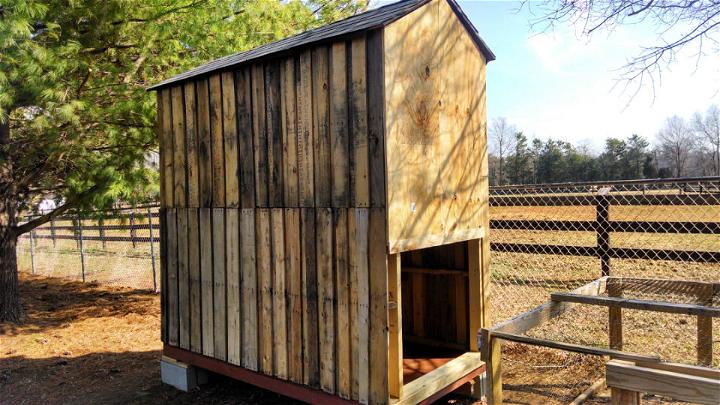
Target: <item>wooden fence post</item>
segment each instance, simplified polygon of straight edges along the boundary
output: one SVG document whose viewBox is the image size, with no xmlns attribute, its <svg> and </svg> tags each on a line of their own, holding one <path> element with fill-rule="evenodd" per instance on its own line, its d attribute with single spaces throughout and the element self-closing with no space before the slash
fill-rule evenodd
<svg viewBox="0 0 720 405">
<path fill-rule="evenodd" d="M 86 281 L 85 276 L 85 265 L 84 250 L 83 241 L 82 220 L 80 215 L 78 213 L 77 218 L 77 223 L 78 235 L 79 247 L 81 263 L 81 272 L 83 284 Z"/>
<path fill-rule="evenodd" d="M 135 213 L 134 208 L 130 213 L 129 217 L 130 231 L 130 237 L 133 248 L 136 248 L 136 239 L 135 218 Z"/>
<path fill-rule="evenodd" d="M 34 230 L 30 230 L 29 235 L 30 248 L 31 262 L 31 269 L 33 276 L 35 273 L 35 268 L 34 247 Z M 32 216 L 28 215 L 28 219 L 27 217 L 28 222 L 32 220 Z"/>
<path fill-rule="evenodd" d="M 57 247 L 56 246 L 56 235 L 55 224 L 55 220 L 53 217 L 50 221 L 50 232 L 53 245 L 53 248 Z"/>
<path fill-rule="evenodd" d="M 150 245 L 153 280 L 154 291 L 157 292 L 157 284 L 156 269 L 155 258 L 154 237 L 153 230 L 152 215 L 151 208 L 147 207 L 147 214 L 149 230 Z"/>
<path fill-rule="evenodd" d="M 597 238 L 597 254 L 601 261 L 601 267 L 602 277 L 610 275 L 610 242 L 609 233 L 610 229 L 609 212 L 609 201 L 606 195 L 596 195 L 596 220 L 595 222 Z"/>
<path fill-rule="evenodd" d="M 712 365 L 713 349 L 713 318 L 708 316 L 697 316 L 697 361 L 698 365 L 710 367 Z M 698 304 L 711 306 L 713 297 L 713 286 L 710 284 L 702 287 L 698 292 Z"/>
<path fill-rule="evenodd" d="M 104 217 L 100 217 L 98 221 L 98 227 L 99 237 L 100 237 L 103 249 L 107 248 L 106 247 L 105 233 L 104 222 Z"/>
<path fill-rule="evenodd" d="M 623 342 L 622 308 L 616 307 L 609 307 L 609 317 L 608 321 L 609 327 L 609 348 L 616 350 L 622 350 Z M 608 279 L 607 286 L 607 292 L 609 297 L 622 297 L 622 285 L 617 281 L 613 279 Z"/>
</svg>

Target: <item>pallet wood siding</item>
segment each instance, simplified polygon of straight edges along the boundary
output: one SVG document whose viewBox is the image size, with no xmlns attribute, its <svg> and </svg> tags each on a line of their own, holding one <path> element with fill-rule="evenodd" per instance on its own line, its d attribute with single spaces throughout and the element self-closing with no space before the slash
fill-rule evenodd
<svg viewBox="0 0 720 405">
<path fill-rule="evenodd" d="M 401 350 L 390 350 L 388 293 L 401 300 L 393 306 L 393 340 L 415 336 L 469 347 L 470 323 L 468 239 L 478 239 L 485 220 L 478 212 L 487 208 L 484 103 L 485 61 L 444 0 L 432 0 L 383 28 L 365 30 L 209 72 L 159 89 L 157 96 L 161 186 L 161 275 L 162 337 L 164 344 L 268 376 L 362 403 L 380 404 L 389 402 L 388 370 L 401 356 Z M 388 257 L 401 264 L 400 277 L 388 279 Z"/>
<path fill-rule="evenodd" d="M 484 231 L 481 214 L 486 207 L 486 192 L 487 173 L 481 162 L 484 157 L 485 59 L 446 1 L 432 1 L 385 28 L 384 33 L 384 72 L 388 207 L 390 251 L 394 253 L 482 237 Z"/>
</svg>

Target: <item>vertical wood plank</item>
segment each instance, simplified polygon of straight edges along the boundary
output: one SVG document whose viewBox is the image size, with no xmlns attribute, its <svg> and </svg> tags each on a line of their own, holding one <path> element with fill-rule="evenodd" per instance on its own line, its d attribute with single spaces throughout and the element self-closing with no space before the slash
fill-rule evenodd
<svg viewBox="0 0 720 405">
<path fill-rule="evenodd" d="M 312 387 L 319 387 L 320 381 L 319 350 L 318 323 L 318 287 L 316 257 L 316 242 L 315 209 L 307 208 L 301 210 L 302 242 L 302 298 L 303 320 L 303 383 Z"/>
<path fill-rule="evenodd" d="M 168 270 L 168 264 L 167 245 L 169 237 L 168 238 L 167 223 L 167 212 L 166 208 L 161 207 L 159 212 L 160 232 L 160 237 L 159 241 L 160 245 L 160 290 L 161 312 L 161 339 L 163 343 L 168 343 Z"/>
<path fill-rule="evenodd" d="M 386 403 L 388 399 L 388 383 L 387 379 L 388 361 L 388 324 L 387 311 L 388 289 L 387 266 L 387 223 L 385 210 L 381 208 L 371 208 L 369 215 L 369 265 L 370 309 L 369 313 L 370 335 L 369 358 L 370 362 L 369 373 L 370 377 L 369 394 L 369 403 L 374 404 Z"/>
<path fill-rule="evenodd" d="M 162 91 L 162 126 L 161 130 L 162 138 L 161 137 L 163 158 L 162 174 L 164 187 L 163 201 L 165 207 L 174 207 L 174 146 L 172 130 L 172 101 L 170 88 Z"/>
<path fill-rule="evenodd" d="M 490 243 L 490 239 L 487 233 L 481 240 L 481 276 L 482 280 L 481 291 L 481 305 L 482 323 L 481 327 L 489 327 L 492 321 L 490 317 L 491 312 L 490 303 L 491 282 L 492 277 L 490 263 L 491 254 Z M 482 218 L 484 230 L 489 233 L 489 207 L 487 193 L 485 193 Z M 468 339 L 477 341 L 478 339 L 476 334 L 468 336 Z"/>
<path fill-rule="evenodd" d="M 258 300 L 257 289 L 256 250 L 255 225 L 255 209 L 242 209 L 240 220 L 241 266 L 241 283 L 242 289 L 241 298 L 242 320 L 243 325 L 241 329 L 242 353 L 242 366 L 250 370 L 258 371 L 258 349 L 257 304 Z"/>
<path fill-rule="evenodd" d="M 186 161 L 185 138 L 184 100 L 182 87 L 176 86 L 171 89 L 172 95 L 172 104 L 173 150 L 173 154 L 174 160 L 173 164 L 174 180 L 173 188 L 174 192 L 174 207 L 186 207 Z"/>
<path fill-rule="evenodd" d="M 312 113 L 313 121 L 315 188 L 315 206 L 320 207 L 331 207 L 331 178 L 330 136 L 328 125 L 329 116 L 328 93 L 328 48 L 323 46 L 312 49 Z"/>
<path fill-rule="evenodd" d="M 347 52 L 345 42 L 336 42 L 331 45 L 329 66 L 330 76 L 330 92 L 329 125 L 331 152 L 330 152 L 332 176 L 331 203 L 333 207 L 349 207 L 349 187 L 350 167 L 348 129 L 348 105 L 347 82 Z"/>
<path fill-rule="evenodd" d="M 240 244 L 239 240 L 240 234 L 239 209 L 228 208 L 226 211 L 225 237 L 226 245 L 225 252 L 227 279 L 226 287 L 227 295 L 227 358 L 229 363 L 241 365 L 241 331 L 242 325 L 240 317 L 240 295 L 241 291 L 240 280 Z"/>
<path fill-rule="evenodd" d="M 349 265 L 351 278 L 351 310 L 352 360 L 351 364 L 352 370 L 352 399 L 365 403 L 368 403 L 369 387 L 369 297 L 368 246 L 369 217 L 367 209 L 349 209 L 348 232 Z"/>
<path fill-rule="evenodd" d="M 200 211 L 200 253 L 201 299 L 202 321 L 202 354 L 209 357 L 214 357 L 214 322 L 213 313 L 214 306 L 213 253 L 212 212 L 211 208 L 202 208 Z"/>
<path fill-rule="evenodd" d="M 609 329 L 609 348 L 617 350 L 622 350 L 623 342 L 622 308 L 612 307 L 608 307 L 609 315 L 608 323 Z M 622 288 L 620 283 L 612 282 L 613 281 L 607 283 L 607 291 L 609 297 L 622 297 Z"/>
<path fill-rule="evenodd" d="M 296 118 L 295 61 L 293 57 L 285 59 L 282 63 L 281 80 L 280 82 L 281 86 L 280 90 L 281 94 L 281 113 L 283 177 L 284 194 L 284 207 L 299 207 L 298 180 L 298 133 L 296 123 Z"/>
<path fill-rule="evenodd" d="M 212 177 L 212 207 L 225 207 L 225 180 L 224 167 L 225 159 L 223 143 L 223 135 L 222 92 L 222 83 L 220 74 L 214 74 L 209 80 L 210 119 L 211 139 L 211 147 L 212 151 L 211 155 Z"/>
<path fill-rule="evenodd" d="M 383 34 L 382 30 L 370 31 L 367 36 L 367 49 L 366 53 L 367 63 L 367 86 L 368 112 L 368 141 L 370 202 L 372 207 L 384 207 L 386 203 L 385 154 L 385 122 L 384 111 L 385 107 L 384 94 L 384 87 Z"/>
<path fill-rule="evenodd" d="M 337 385 L 337 392 L 342 398 L 349 399 L 351 395 L 351 361 L 350 296 L 350 276 L 348 264 L 348 210 L 343 208 L 333 209 L 333 223 L 334 233 L 333 237 L 334 249 L 335 294 L 337 303 L 336 322 L 336 330 L 335 334 L 337 359 L 336 363 Z"/>
<path fill-rule="evenodd" d="M 208 83 L 204 78 L 196 82 L 197 102 L 198 151 L 199 197 L 200 206 L 206 208 L 212 207 L 213 186 L 212 181 L 213 176 L 212 165 L 212 142 L 210 130 L 210 113 Z"/>
<path fill-rule="evenodd" d="M 265 89 L 264 68 L 262 64 L 254 64 L 251 69 L 252 105 L 253 143 L 254 159 L 255 185 L 255 202 L 258 207 L 268 207 L 268 181 L 269 171 L 268 148 L 268 140 L 266 128 L 265 93 Z"/>
<path fill-rule="evenodd" d="M 333 237 L 332 211 L 328 208 L 318 208 L 316 212 L 317 276 L 319 337 L 320 345 L 319 349 L 320 357 L 320 385 L 322 390 L 331 393 L 335 393 L 335 313 L 334 302 L 335 298 L 332 256 L 333 245 L 332 241 Z"/>
<path fill-rule="evenodd" d="M 255 188 L 254 184 L 255 180 L 254 167 L 252 109 L 251 80 L 250 68 L 245 67 L 236 72 L 235 81 L 236 108 L 237 114 L 238 144 L 239 166 L 239 183 L 240 205 L 242 209 L 255 208 Z"/>
<path fill-rule="evenodd" d="M 468 333 L 471 351 L 479 351 L 477 334 L 483 326 L 483 284 L 481 243 L 479 239 L 467 241 L 468 251 L 468 280 L 469 286 L 468 290 L 469 294 L 469 326 Z"/>
<path fill-rule="evenodd" d="M 225 206 L 229 208 L 238 208 L 240 205 L 239 198 L 239 185 L 238 166 L 239 162 L 238 151 L 238 137 L 236 119 L 234 74 L 231 72 L 224 72 L 222 75 L 222 106 L 223 128 L 225 179 Z"/>
<path fill-rule="evenodd" d="M 480 341 L 481 357 L 486 366 L 485 391 L 488 404 L 502 404 L 503 399 L 502 384 L 501 355 L 501 340 L 492 337 L 490 333 L 487 329 L 482 329 L 480 333 Z"/>
<path fill-rule="evenodd" d="M 288 371 L 290 380 L 297 383 L 302 383 L 303 379 L 302 320 L 303 313 L 302 306 L 302 268 L 301 245 L 300 209 L 285 209 L 285 248 L 288 301 L 288 311 L 287 315 L 288 335 L 287 339 L 288 353 Z"/>
<path fill-rule="evenodd" d="M 366 43 L 365 36 L 351 40 L 351 78 L 349 102 L 351 152 L 351 171 L 350 175 L 351 191 L 350 204 L 354 207 L 368 207 L 370 202 L 369 189 L 368 146 L 368 122 L 366 74 Z"/>
<path fill-rule="evenodd" d="M 170 345 L 178 346 L 179 340 L 179 324 L 178 301 L 178 266 L 177 217 L 177 211 L 175 208 L 167 209 L 166 223 L 167 229 L 167 273 L 168 283 L 167 287 L 168 307 L 167 315 L 168 327 L 168 341 Z"/>
<path fill-rule="evenodd" d="M 201 247 L 199 217 L 198 208 L 188 209 L 188 235 L 190 298 L 190 349 L 196 353 L 202 353 L 202 342 L 201 285 Z"/>
<path fill-rule="evenodd" d="M 456 328 L 455 334 L 457 343 L 466 344 L 468 343 L 468 319 L 467 304 L 468 300 L 467 289 L 467 282 L 465 278 L 457 276 L 453 278 L 454 289 Z"/>
<path fill-rule="evenodd" d="M 167 155 L 169 151 L 167 149 L 167 141 L 164 130 L 165 120 L 167 112 L 167 107 L 163 105 L 163 97 L 166 90 L 158 90 L 156 93 L 156 104 L 157 110 L 155 130 L 159 141 L 159 162 L 160 192 L 159 199 L 161 208 L 165 208 L 167 204 L 165 197 L 166 188 L 165 183 L 165 164 Z"/>
<path fill-rule="evenodd" d="M 227 318 L 226 314 L 227 304 L 226 296 L 225 241 L 225 211 L 221 208 L 214 208 L 212 211 L 212 230 L 213 240 L 212 247 L 214 260 L 213 261 L 213 297 L 214 357 L 223 361 L 227 361 Z"/>
<path fill-rule="evenodd" d="M 392 254 L 388 256 L 388 298 L 391 305 L 389 309 L 388 319 L 389 333 L 388 383 L 389 395 L 398 398 L 402 398 L 403 376 L 403 355 L 402 332 L 402 320 L 401 305 L 402 301 L 401 288 L 401 254 Z"/>
<path fill-rule="evenodd" d="M 178 259 L 178 283 L 179 327 L 179 347 L 186 349 L 190 349 L 190 311 L 189 270 L 188 233 L 187 212 L 187 208 L 177 208 L 177 228 L 178 250 L 177 255 Z"/>
<path fill-rule="evenodd" d="M 258 330 L 259 352 L 259 370 L 265 374 L 272 375 L 273 371 L 273 339 L 272 334 L 273 320 L 272 284 L 271 251 L 270 218 L 270 213 L 268 209 L 256 209 L 256 262 L 258 283 L 259 299 Z"/>
<path fill-rule="evenodd" d="M 298 143 L 297 145 L 298 165 L 298 179 L 299 205 L 302 207 L 313 207 L 315 199 L 314 194 L 314 140 L 312 114 L 313 109 L 312 98 L 312 65 L 311 51 L 308 49 L 300 54 L 297 62 L 296 73 L 296 92 Z"/>
<path fill-rule="evenodd" d="M 198 147 L 197 108 L 195 86 L 195 82 L 189 82 L 184 85 L 185 117 L 187 160 L 187 206 L 196 208 L 200 206 Z"/>
<path fill-rule="evenodd" d="M 713 350 L 713 318 L 708 316 L 697 316 L 697 364 L 708 367 L 712 366 Z M 698 303 L 701 305 L 711 306 L 713 301 L 713 286 L 708 284 L 708 285 L 700 287 L 698 294 Z"/>
<path fill-rule="evenodd" d="M 265 73 L 266 113 L 267 138 L 268 146 L 268 164 L 269 176 L 268 193 L 269 205 L 272 207 L 283 207 L 283 147 L 281 113 L 280 76 L 281 66 L 279 62 L 271 62 L 266 65 Z"/>
<path fill-rule="evenodd" d="M 273 331 L 272 335 L 273 341 L 273 365 L 274 375 L 279 378 L 284 379 L 288 379 L 288 357 L 287 336 L 286 265 L 285 244 L 284 213 L 282 208 L 275 208 L 270 211 L 271 219 L 271 257 L 273 286 L 272 291 L 272 307 Z"/>
</svg>

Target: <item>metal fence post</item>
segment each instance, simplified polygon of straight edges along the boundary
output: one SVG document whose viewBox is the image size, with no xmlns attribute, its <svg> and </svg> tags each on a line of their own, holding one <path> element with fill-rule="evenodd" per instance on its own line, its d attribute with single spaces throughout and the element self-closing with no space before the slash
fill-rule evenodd
<svg viewBox="0 0 720 405">
<path fill-rule="evenodd" d="M 601 262 L 601 268 L 602 276 L 610 276 L 610 240 L 609 235 L 610 231 L 609 210 L 609 201 L 606 195 L 599 195 L 596 196 L 596 220 L 595 222 L 597 238 L 597 254 Z"/>
<path fill-rule="evenodd" d="M 150 245 L 151 259 L 153 279 L 153 288 L 156 293 L 157 291 L 157 286 L 156 269 L 155 258 L 154 239 L 152 219 L 152 213 L 149 207 L 147 209 L 147 213 L 149 229 Z"/>
<path fill-rule="evenodd" d="M 85 267 L 84 248 L 83 243 L 82 220 L 80 215 L 78 213 L 77 218 L 78 228 L 79 242 L 79 246 L 81 262 L 82 281 L 85 282 Z"/>
<path fill-rule="evenodd" d="M 34 250 L 34 230 L 31 230 L 29 233 L 30 250 L 31 260 L 31 271 L 33 275 L 36 273 L 35 265 Z M 31 221 L 32 218 L 29 214 L 27 220 Z"/>
</svg>

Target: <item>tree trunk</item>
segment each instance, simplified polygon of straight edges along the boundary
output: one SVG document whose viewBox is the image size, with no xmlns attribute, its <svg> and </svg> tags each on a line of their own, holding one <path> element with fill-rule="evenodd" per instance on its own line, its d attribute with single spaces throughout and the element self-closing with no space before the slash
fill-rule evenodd
<svg viewBox="0 0 720 405">
<path fill-rule="evenodd" d="M 20 300 L 18 277 L 16 252 L 17 238 L 11 228 L 0 229 L 0 322 L 8 321 L 17 323 L 22 322 L 24 316 Z"/>
<path fill-rule="evenodd" d="M 17 223 L 16 212 L 17 202 L 15 201 L 16 191 L 14 184 L 11 155 L 7 153 L 5 148 L 10 140 L 10 129 L 9 120 L 6 116 L 4 123 L 0 118 L 0 189 L 4 191 L 0 199 L 0 322 L 8 321 L 15 322 L 21 322 L 24 316 L 20 302 L 16 253 L 17 237 L 16 228 Z"/>
</svg>

